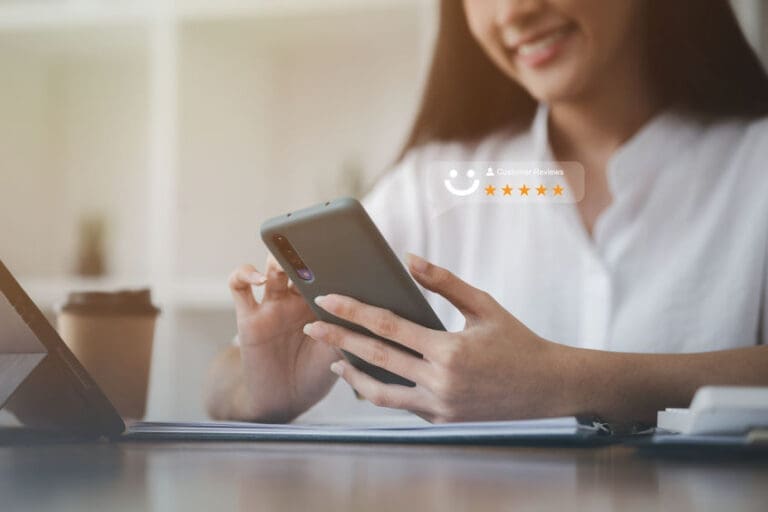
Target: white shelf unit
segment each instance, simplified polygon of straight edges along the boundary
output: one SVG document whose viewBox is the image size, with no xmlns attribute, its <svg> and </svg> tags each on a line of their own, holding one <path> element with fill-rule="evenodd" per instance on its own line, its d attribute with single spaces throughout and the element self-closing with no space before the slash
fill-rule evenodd
<svg viewBox="0 0 768 512">
<path fill-rule="evenodd" d="M 389 164 L 404 136 L 416 104 L 434 30 L 434 0 L 270 0 L 206 2 L 194 0 L 139 2 L 76 0 L 70 1 L 0 1 L 0 61 L 5 71 L 0 84 L 0 216 L 5 223 L 0 255 L 39 304 L 49 310 L 72 290 L 150 286 L 163 312 L 157 331 L 148 416 L 156 418 L 200 418 L 203 414 L 200 397 L 203 373 L 209 360 L 234 332 L 233 312 L 225 280 L 230 270 L 242 262 L 262 263 L 266 253 L 257 237 L 258 224 L 269 216 L 341 194 L 358 192 L 356 182 L 369 183 Z M 94 279 L 73 278 L 79 218 L 93 212 L 107 218 L 107 277 Z"/>
</svg>

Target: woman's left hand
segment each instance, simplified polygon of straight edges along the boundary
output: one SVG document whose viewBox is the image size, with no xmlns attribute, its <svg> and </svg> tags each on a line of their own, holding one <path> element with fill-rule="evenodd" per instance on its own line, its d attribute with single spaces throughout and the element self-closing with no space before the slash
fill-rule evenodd
<svg viewBox="0 0 768 512">
<path fill-rule="evenodd" d="M 363 327 L 375 334 L 422 353 L 423 359 L 371 337 L 322 321 L 307 324 L 303 331 L 310 337 L 348 352 L 416 383 L 415 388 L 383 383 L 356 369 L 348 361 L 336 361 L 330 369 L 341 376 L 362 396 L 378 406 L 409 410 L 433 422 L 500 420 L 573 414 L 573 400 L 566 396 L 569 386 L 567 382 L 568 347 L 547 341 L 534 334 L 485 292 L 471 286 L 450 272 L 413 255 L 409 255 L 409 267 L 414 278 L 426 288 L 443 296 L 459 309 L 466 319 L 465 329 L 456 333 L 429 329 L 404 319 L 387 310 L 371 306 L 341 295 L 317 296 L 316 303 L 331 314 Z"/>
</svg>

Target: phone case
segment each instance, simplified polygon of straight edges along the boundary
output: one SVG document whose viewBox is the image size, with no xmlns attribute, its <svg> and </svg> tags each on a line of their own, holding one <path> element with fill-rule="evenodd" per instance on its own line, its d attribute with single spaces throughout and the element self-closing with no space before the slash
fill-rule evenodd
<svg viewBox="0 0 768 512">
<path fill-rule="evenodd" d="M 368 304 L 388 309 L 400 316 L 431 329 L 446 330 L 411 277 L 359 202 L 351 198 L 341 198 L 267 220 L 261 225 L 261 238 L 291 279 L 319 319 L 344 326 L 352 330 L 378 338 L 405 351 L 420 355 L 411 349 L 374 335 L 364 328 L 337 318 L 317 306 L 313 300 L 316 296 L 334 293 L 349 296 Z M 346 358 L 357 368 L 382 382 L 413 386 L 413 382 L 367 362 L 345 351 Z M 285 236 L 314 276 L 310 281 L 302 279 L 274 241 L 276 235 Z"/>
</svg>

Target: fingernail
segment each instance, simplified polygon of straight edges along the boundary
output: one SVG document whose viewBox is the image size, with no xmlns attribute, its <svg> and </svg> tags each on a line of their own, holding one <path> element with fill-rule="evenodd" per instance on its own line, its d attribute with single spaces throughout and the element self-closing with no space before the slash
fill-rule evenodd
<svg viewBox="0 0 768 512">
<path fill-rule="evenodd" d="M 329 312 L 333 313 L 339 309 L 340 301 L 339 297 L 332 295 L 321 295 L 314 298 L 316 304 L 325 310 Z"/>
<path fill-rule="evenodd" d="M 319 339 L 324 337 L 327 332 L 327 328 L 321 323 L 315 322 L 311 322 L 304 325 L 303 330 L 304 334 L 313 338 Z"/>
<path fill-rule="evenodd" d="M 249 276 L 249 280 L 250 278 L 251 282 L 258 285 L 263 284 L 266 282 L 266 277 L 258 271 L 253 271 Z"/>
<path fill-rule="evenodd" d="M 429 263 L 424 259 L 409 252 L 407 255 L 410 268 L 414 271 L 418 273 L 425 273 L 429 267 Z"/>
<path fill-rule="evenodd" d="M 340 361 L 336 361 L 330 365 L 330 370 L 335 374 L 341 376 L 343 373 L 344 367 L 342 362 Z"/>
</svg>

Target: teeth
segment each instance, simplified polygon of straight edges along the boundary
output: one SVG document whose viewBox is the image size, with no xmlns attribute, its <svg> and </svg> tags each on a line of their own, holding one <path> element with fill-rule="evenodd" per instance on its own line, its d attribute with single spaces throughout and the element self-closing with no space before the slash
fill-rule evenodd
<svg viewBox="0 0 768 512">
<path fill-rule="evenodd" d="M 551 35 L 537 40 L 537 41 L 525 44 L 519 45 L 517 51 L 522 56 L 530 55 L 545 49 L 564 36 L 564 31 L 559 31 Z"/>
<path fill-rule="evenodd" d="M 506 46 L 511 47 L 515 45 L 518 38 L 518 31 L 511 27 L 504 27 L 501 32 L 501 37 L 503 42 Z"/>
</svg>

